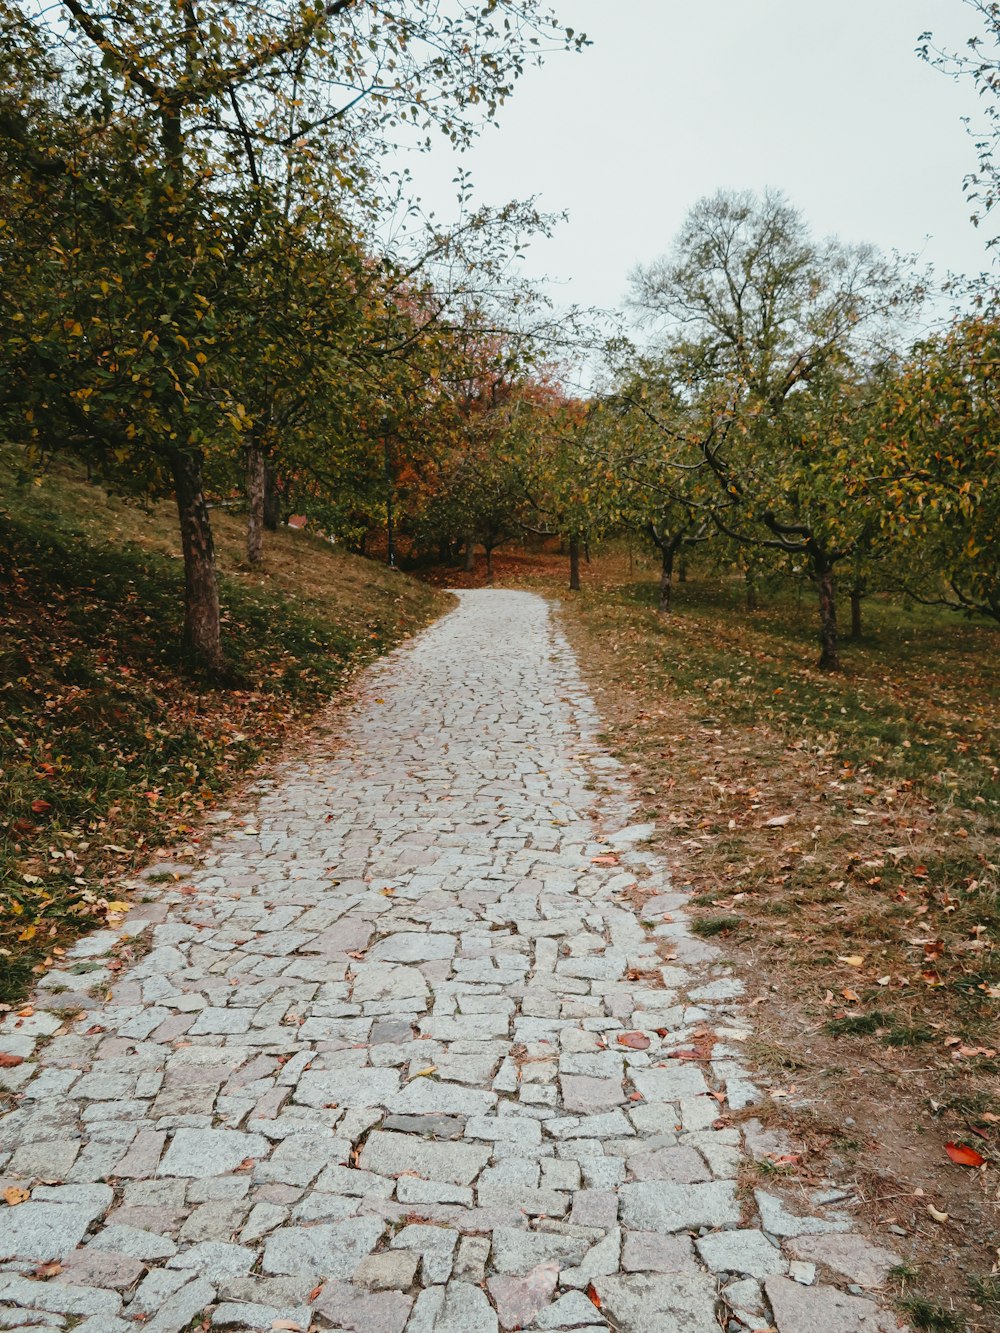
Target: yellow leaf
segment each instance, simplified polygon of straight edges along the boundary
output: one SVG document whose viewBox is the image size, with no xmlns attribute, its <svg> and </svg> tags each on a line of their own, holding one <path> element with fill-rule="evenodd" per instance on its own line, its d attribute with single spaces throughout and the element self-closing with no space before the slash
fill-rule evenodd
<svg viewBox="0 0 1000 1333">
<path fill-rule="evenodd" d="M 838 956 L 838 961 L 854 968 L 859 968 L 863 966 L 864 958 L 862 955 L 852 955 L 848 956 Z"/>
<path fill-rule="evenodd" d="M 430 1076 L 437 1071 L 437 1066 L 431 1065 L 416 1072 L 410 1077 L 413 1079 Z"/>
<path fill-rule="evenodd" d="M 3 1197 L 6 1203 L 12 1207 L 16 1206 L 26 1201 L 30 1198 L 30 1191 L 22 1187 L 16 1186 L 12 1186 L 3 1190 Z"/>
</svg>

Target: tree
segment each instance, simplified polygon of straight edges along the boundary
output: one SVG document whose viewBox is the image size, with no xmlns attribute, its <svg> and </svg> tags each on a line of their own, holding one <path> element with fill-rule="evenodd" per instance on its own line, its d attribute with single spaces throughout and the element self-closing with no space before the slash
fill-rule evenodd
<svg viewBox="0 0 1000 1333">
<path fill-rule="evenodd" d="M 281 245 L 282 228 L 263 225 L 307 205 L 321 159 L 349 194 L 373 175 L 377 154 L 406 121 L 425 134 L 435 126 L 461 145 L 502 105 L 526 63 L 547 48 L 581 45 L 584 39 L 560 27 L 538 0 L 501 0 L 443 8 L 436 0 L 412 0 L 390 9 L 370 0 L 291 1 L 279 6 L 231 0 L 125 0 L 109 9 L 83 0 L 64 0 L 64 8 L 40 9 L 30 24 L 14 10 L 3 10 L 5 49 L 14 51 L 18 80 L 0 108 L 0 149 L 26 213 L 27 246 L 11 242 L 22 323 L 3 348 L 7 428 L 40 449 L 59 439 L 93 455 L 138 489 L 171 487 L 177 497 L 185 565 L 185 640 L 192 659 L 213 672 L 224 667 L 212 538 L 204 490 L 210 456 L 237 457 L 254 420 L 223 372 L 235 363 L 239 340 L 246 336 L 247 255 L 269 241 Z M 43 81 L 51 103 L 40 121 L 30 113 Z"/>
<path fill-rule="evenodd" d="M 686 550 L 707 541 L 714 531 L 710 512 L 718 502 L 718 490 L 704 460 L 699 415 L 691 412 L 682 389 L 674 381 L 668 356 L 656 361 L 640 363 L 621 375 L 615 389 L 606 396 L 593 416 L 588 443 L 613 513 L 613 520 L 643 534 L 660 553 L 661 566 L 657 610 L 665 615 L 671 612 L 675 561 Z"/>
<path fill-rule="evenodd" d="M 1000 145 L 1000 105 L 996 99 L 1000 86 L 1000 6 L 993 0 L 964 0 L 980 20 L 983 32 L 969 38 L 965 52 L 946 51 L 935 44 L 933 33 L 928 31 L 920 35 L 917 50 L 920 57 L 953 78 L 970 82 L 979 96 L 979 106 L 983 119 L 980 125 L 965 122 L 973 139 L 977 158 L 977 169 L 967 174 L 964 181 L 965 194 L 975 207 L 973 221 L 978 227 L 1000 202 L 1000 163 L 997 159 L 997 150 Z M 987 243 L 996 246 L 1000 237 L 993 237 Z"/>
<path fill-rule="evenodd" d="M 1000 620 L 1000 405 L 996 395 L 1000 372 L 1000 299 L 996 303 L 979 313 L 958 318 L 945 332 L 922 341 L 886 384 L 877 421 L 881 460 L 880 477 L 890 502 L 883 523 L 905 554 L 900 583 L 914 599 Z"/>
<path fill-rule="evenodd" d="M 633 274 L 634 303 L 667 326 L 671 358 L 681 367 L 686 403 L 703 421 L 698 433 L 703 457 L 726 502 L 710 511 L 714 524 L 734 540 L 806 562 L 818 592 L 822 669 L 839 669 L 834 571 L 871 529 L 873 496 L 845 489 L 845 481 L 863 461 L 857 450 L 864 441 L 852 424 L 872 368 L 886 355 L 883 339 L 913 297 L 895 270 L 872 247 L 813 242 L 800 215 L 781 196 L 721 193 L 694 206 L 669 257 Z"/>
</svg>

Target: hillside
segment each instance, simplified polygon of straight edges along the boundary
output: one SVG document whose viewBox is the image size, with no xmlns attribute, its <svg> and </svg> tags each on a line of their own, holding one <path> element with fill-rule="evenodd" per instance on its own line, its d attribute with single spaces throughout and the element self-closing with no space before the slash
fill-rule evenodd
<svg viewBox="0 0 1000 1333">
<path fill-rule="evenodd" d="M 165 502 L 144 507 L 89 484 L 80 469 L 60 463 L 37 484 L 20 474 L 16 453 L 0 449 L 0 999 L 14 997 L 76 934 L 106 919 L 105 880 L 142 864 L 156 846 L 188 836 L 204 813 L 266 752 L 280 745 L 342 686 L 352 669 L 388 649 L 448 607 L 448 596 L 303 532 L 284 530 L 268 535 L 264 570 L 251 572 L 243 563 L 243 523 L 240 514 L 214 510 L 227 651 L 237 670 L 233 688 L 214 688 L 184 675 L 179 654 L 182 572 L 174 506 Z"/>
</svg>

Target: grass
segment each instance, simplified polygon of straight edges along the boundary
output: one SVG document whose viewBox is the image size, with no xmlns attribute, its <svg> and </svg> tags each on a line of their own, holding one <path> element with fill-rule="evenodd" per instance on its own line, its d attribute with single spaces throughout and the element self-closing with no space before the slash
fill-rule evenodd
<svg viewBox="0 0 1000 1333">
<path fill-rule="evenodd" d="M 917 1295 L 901 1299 L 899 1309 L 908 1317 L 914 1328 L 925 1333 L 965 1333 L 966 1324 L 964 1319 L 921 1296 Z"/>
<path fill-rule="evenodd" d="M 80 931 L 105 919 L 109 880 L 144 863 L 154 848 L 190 836 L 200 817 L 234 782 L 331 698 L 353 670 L 432 618 L 447 604 L 444 596 L 378 565 L 341 553 L 319 538 L 287 530 L 269 536 L 264 570 L 244 567 L 242 517 L 217 508 L 212 515 L 220 566 L 225 642 L 239 675 L 236 688 L 213 688 L 184 674 L 179 646 L 182 581 L 174 510 L 166 503 L 143 508 L 91 486 L 75 469 L 59 465 L 38 487 L 21 479 L 15 452 L 0 449 L 0 910 L 0 999 L 16 998 Z"/>
</svg>

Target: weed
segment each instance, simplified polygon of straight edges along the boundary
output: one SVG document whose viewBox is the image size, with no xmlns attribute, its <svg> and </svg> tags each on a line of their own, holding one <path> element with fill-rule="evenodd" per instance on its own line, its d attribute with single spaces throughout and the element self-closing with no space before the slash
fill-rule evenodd
<svg viewBox="0 0 1000 1333">
<path fill-rule="evenodd" d="M 902 1298 L 899 1303 L 900 1309 L 910 1320 L 915 1328 L 923 1333 L 965 1333 L 965 1320 L 919 1295 Z"/>
<path fill-rule="evenodd" d="M 829 1020 L 824 1026 L 825 1030 L 833 1036 L 854 1035 L 870 1035 L 890 1025 L 892 1021 L 890 1016 L 877 1009 L 867 1013 L 849 1014 Z"/>
<path fill-rule="evenodd" d="M 742 917 L 731 915 L 723 915 L 715 917 L 697 918 L 691 922 L 691 930 L 696 934 L 706 938 L 721 935 L 727 935 L 741 928 L 744 923 Z"/>
</svg>

